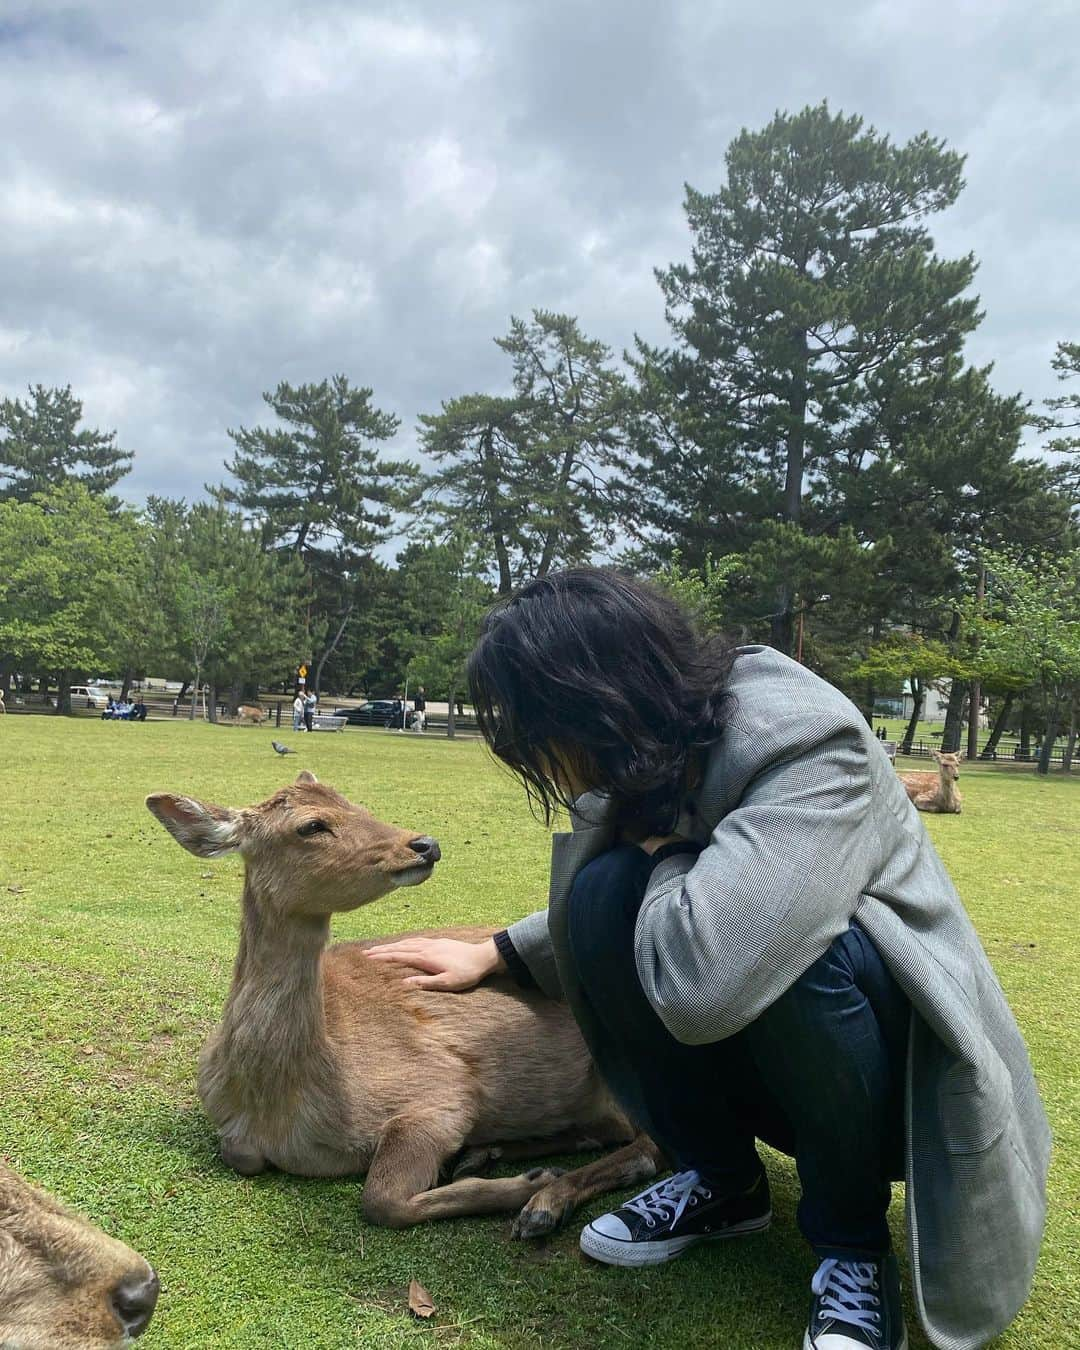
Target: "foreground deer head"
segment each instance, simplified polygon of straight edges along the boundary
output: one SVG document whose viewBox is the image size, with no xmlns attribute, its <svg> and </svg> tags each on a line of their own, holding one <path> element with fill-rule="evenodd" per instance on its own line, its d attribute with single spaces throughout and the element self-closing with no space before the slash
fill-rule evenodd
<svg viewBox="0 0 1080 1350">
<path fill-rule="evenodd" d="M 145 1259 L 0 1165 L 0 1346 L 24 1350 L 117 1350 L 142 1333 L 151 1320 L 159 1290 L 158 1278 Z"/>
<path fill-rule="evenodd" d="M 293 784 L 256 806 L 238 811 L 167 793 L 154 793 L 145 800 L 149 809 L 182 846 L 199 857 L 212 858 L 237 849 L 244 857 L 253 891 L 281 917 L 315 918 L 358 908 L 401 886 L 417 885 L 428 879 L 442 854 L 433 838 L 383 823 L 304 770 Z"/>
</svg>

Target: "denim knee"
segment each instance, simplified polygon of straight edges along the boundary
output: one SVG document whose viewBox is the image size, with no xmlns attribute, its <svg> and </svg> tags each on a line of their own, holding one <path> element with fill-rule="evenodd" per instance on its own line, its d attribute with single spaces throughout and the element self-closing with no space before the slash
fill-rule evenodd
<svg viewBox="0 0 1080 1350">
<path fill-rule="evenodd" d="M 618 845 L 601 854 L 584 866 L 577 874 L 570 891 L 568 903 L 568 923 L 571 948 L 578 960 L 613 951 L 629 942 L 631 946 L 637 916 L 651 872 L 651 859 L 642 849 L 632 845 Z"/>
</svg>

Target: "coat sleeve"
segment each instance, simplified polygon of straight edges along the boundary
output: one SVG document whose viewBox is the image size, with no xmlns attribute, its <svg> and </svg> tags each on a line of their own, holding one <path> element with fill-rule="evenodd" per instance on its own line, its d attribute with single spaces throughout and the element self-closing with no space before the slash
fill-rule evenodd
<svg viewBox="0 0 1080 1350">
<path fill-rule="evenodd" d="M 803 718 L 801 746 L 794 728 L 785 745 L 784 726 L 774 729 L 771 752 L 752 776 L 737 806 L 719 822 L 707 847 L 697 857 L 681 856 L 661 863 L 652 876 L 636 926 L 635 950 L 638 974 L 646 996 L 672 1035 L 683 1044 L 707 1043 L 735 1035 L 781 996 L 849 925 L 878 860 L 880 845 L 871 805 L 871 775 L 863 736 L 853 728 L 836 729 L 807 745 Z"/>
<path fill-rule="evenodd" d="M 545 908 L 509 926 L 506 931 L 515 950 L 542 991 L 551 998 L 562 999 L 563 993 L 549 931 L 548 912 Z"/>
</svg>

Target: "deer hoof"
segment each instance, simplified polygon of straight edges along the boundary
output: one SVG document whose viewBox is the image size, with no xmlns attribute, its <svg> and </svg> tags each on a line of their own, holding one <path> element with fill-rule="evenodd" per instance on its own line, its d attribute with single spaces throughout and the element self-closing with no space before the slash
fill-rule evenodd
<svg viewBox="0 0 1080 1350">
<path fill-rule="evenodd" d="M 529 1182 L 542 1182 L 552 1181 L 560 1177 L 565 1174 L 566 1169 L 555 1167 L 549 1168 L 537 1168 L 529 1170 L 523 1174 L 525 1180 Z"/>
<path fill-rule="evenodd" d="M 450 1181 L 455 1182 L 463 1178 L 480 1174 L 496 1162 L 502 1155 L 502 1150 L 496 1147 L 476 1147 L 466 1149 L 453 1161 L 450 1172 Z"/>
<path fill-rule="evenodd" d="M 514 1220 L 511 1227 L 511 1237 L 522 1240 L 534 1240 L 552 1233 L 561 1227 L 573 1212 L 574 1206 L 572 1200 L 559 1198 L 556 1188 L 544 1188 L 533 1196 Z"/>
</svg>

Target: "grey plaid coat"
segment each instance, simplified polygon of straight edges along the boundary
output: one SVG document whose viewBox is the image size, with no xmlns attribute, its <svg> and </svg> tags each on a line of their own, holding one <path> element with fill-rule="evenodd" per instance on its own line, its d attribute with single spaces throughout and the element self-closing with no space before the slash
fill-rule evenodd
<svg viewBox="0 0 1080 1350">
<path fill-rule="evenodd" d="M 1043 1229 L 1050 1136 L 1025 1046 L 997 979 L 946 871 L 882 749 L 856 708 L 832 686 L 770 648 L 743 647 L 732 666 L 730 715 L 700 786 L 686 804 L 678 829 L 707 845 L 701 855 L 669 858 L 655 868 L 636 926 L 636 963 L 646 996 L 674 1037 L 687 1044 L 706 1043 L 736 1034 L 781 995 L 857 917 L 913 1005 L 906 1094 L 907 1229 L 918 1311 L 930 1339 L 940 1350 L 975 1350 L 1008 1325 L 1029 1293 Z M 572 832 L 554 838 L 549 908 L 510 927 L 511 940 L 540 986 L 553 997 L 566 997 L 589 1039 L 589 1015 L 576 986 L 568 955 L 565 903 L 576 871 L 613 843 L 614 825 L 605 799 L 589 793 L 577 802 Z"/>
</svg>

